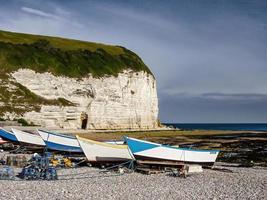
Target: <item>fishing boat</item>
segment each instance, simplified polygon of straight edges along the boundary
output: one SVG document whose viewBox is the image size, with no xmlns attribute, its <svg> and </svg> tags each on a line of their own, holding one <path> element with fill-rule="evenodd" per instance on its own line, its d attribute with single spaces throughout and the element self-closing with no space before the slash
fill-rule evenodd
<svg viewBox="0 0 267 200">
<path fill-rule="evenodd" d="M 20 143 L 30 144 L 40 146 L 44 146 L 46 145 L 41 136 L 37 134 L 34 134 L 19 130 L 13 128 L 11 129 L 14 134 Z"/>
<path fill-rule="evenodd" d="M 145 161 L 173 163 L 185 163 L 192 164 L 209 165 L 213 165 L 219 153 L 219 150 L 203 150 L 184 148 L 179 148 L 160 144 L 146 141 L 138 139 L 128 137 L 124 137 L 125 140 L 130 150 L 134 157 L 138 161 Z"/>
<path fill-rule="evenodd" d="M 0 137 L 4 139 L 12 142 L 16 142 L 17 144 L 18 141 L 15 135 L 13 135 L 15 134 L 2 128 L 0 128 Z"/>
<path fill-rule="evenodd" d="M 82 150 L 76 138 L 76 137 L 71 136 L 57 133 L 54 133 L 42 130 L 37 130 L 39 134 L 44 141 L 46 145 L 47 148 L 53 150 L 57 151 L 74 152 L 78 153 L 82 152 Z"/>
<path fill-rule="evenodd" d="M 100 142 L 88 139 L 83 138 L 76 135 L 76 137 L 86 157 L 89 162 L 113 162 L 111 163 L 118 162 L 123 162 L 128 160 L 132 160 L 132 157 L 127 147 L 127 145 L 124 145 L 112 144 L 104 142 Z"/>
</svg>

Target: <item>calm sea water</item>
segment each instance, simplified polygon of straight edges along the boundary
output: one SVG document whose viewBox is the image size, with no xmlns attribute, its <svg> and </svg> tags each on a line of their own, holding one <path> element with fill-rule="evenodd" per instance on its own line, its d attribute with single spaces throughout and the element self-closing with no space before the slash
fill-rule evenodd
<svg viewBox="0 0 267 200">
<path fill-rule="evenodd" d="M 187 130 L 201 129 L 202 130 L 230 130 L 249 131 L 267 131 L 267 123 L 163 123 L 166 125 L 171 126 L 182 129 Z"/>
</svg>

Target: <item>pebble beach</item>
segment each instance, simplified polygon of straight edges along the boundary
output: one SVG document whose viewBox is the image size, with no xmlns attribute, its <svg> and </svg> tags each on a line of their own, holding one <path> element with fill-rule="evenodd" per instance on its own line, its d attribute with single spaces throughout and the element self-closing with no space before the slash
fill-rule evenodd
<svg viewBox="0 0 267 200">
<path fill-rule="evenodd" d="M 204 169 L 203 173 L 191 174 L 185 178 L 171 176 L 167 173 L 148 175 L 133 172 L 121 174 L 115 172 L 101 173 L 99 168 L 83 167 L 68 169 L 62 169 L 58 170 L 59 180 L 53 181 L 26 181 L 17 179 L 15 180 L 0 180 L 1 195 L 1 199 L 191 199 L 243 199 L 266 199 L 267 195 L 267 167 L 257 167 L 247 168 L 227 166 L 217 166 L 225 171 L 218 170 Z M 15 168 L 16 174 L 22 169 Z"/>
</svg>

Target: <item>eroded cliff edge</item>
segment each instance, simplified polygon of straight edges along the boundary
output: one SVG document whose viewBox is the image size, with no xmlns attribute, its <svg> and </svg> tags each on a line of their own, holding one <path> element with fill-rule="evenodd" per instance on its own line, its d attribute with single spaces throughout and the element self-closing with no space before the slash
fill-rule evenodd
<svg viewBox="0 0 267 200">
<path fill-rule="evenodd" d="M 55 76 L 50 73 L 37 73 L 31 70 L 25 69 L 21 69 L 12 74 L 13 78 L 19 83 L 27 88 L 35 94 L 49 100 L 55 100 L 60 98 L 64 99 L 73 104 L 68 106 L 46 105 L 42 105 L 39 112 L 33 111 L 24 113 L 24 118 L 28 121 L 48 127 L 76 128 L 80 128 L 82 124 L 81 115 L 85 112 L 88 116 L 86 129 L 113 129 L 136 128 L 149 129 L 157 127 L 158 107 L 158 103 L 156 87 L 156 83 L 153 76 L 145 72 L 140 72 L 126 71 L 119 73 L 117 77 L 111 76 L 98 78 L 90 77 L 78 79 L 59 76 Z"/>
</svg>

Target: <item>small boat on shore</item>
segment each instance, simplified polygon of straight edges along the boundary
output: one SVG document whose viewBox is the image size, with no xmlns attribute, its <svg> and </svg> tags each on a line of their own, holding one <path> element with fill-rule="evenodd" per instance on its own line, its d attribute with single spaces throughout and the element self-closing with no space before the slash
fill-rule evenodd
<svg viewBox="0 0 267 200">
<path fill-rule="evenodd" d="M 30 133 L 23 131 L 12 128 L 13 129 L 11 129 L 14 134 L 20 143 L 30 144 L 40 146 L 46 146 L 46 145 L 41 136 L 39 135 Z"/>
<path fill-rule="evenodd" d="M 13 133 L 2 128 L 0 128 L 0 137 L 4 139 L 5 140 L 13 142 L 16 142 L 17 144 L 18 140 L 14 134 L 15 133 Z"/>
<path fill-rule="evenodd" d="M 44 141 L 45 143 L 47 148 L 52 150 L 59 151 L 69 152 L 78 153 L 82 152 L 82 150 L 76 137 L 66 135 L 57 133 L 54 133 L 42 130 L 37 130 L 39 134 Z"/>
<path fill-rule="evenodd" d="M 132 160 L 132 156 L 131 156 L 127 146 L 128 145 L 112 144 L 104 142 L 100 142 L 88 139 L 83 138 L 77 135 L 76 136 L 76 137 L 86 157 L 89 162 L 113 162 L 111 163 L 118 162 L 123 162 L 128 160 Z"/>
<path fill-rule="evenodd" d="M 219 153 L 219 150 L 203 150 L 184 148 L 179 148 L 160 144 L 146 141 L 138 139 L 128 137 L 124 137 L 127 144 L 131 152 L 137 161 L 150 161 L 157 162 L 180 163 L 195 164 L 206 165 L 210 166 L 214 164 Z"/>
</svg>

